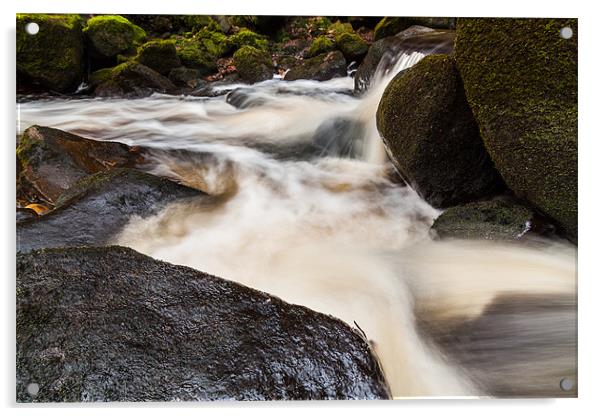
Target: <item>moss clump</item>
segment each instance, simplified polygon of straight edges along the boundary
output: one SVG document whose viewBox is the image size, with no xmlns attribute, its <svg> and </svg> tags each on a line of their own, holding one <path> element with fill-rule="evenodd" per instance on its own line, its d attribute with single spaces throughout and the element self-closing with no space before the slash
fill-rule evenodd
<svg viewBox="0 0 602 416">
<path fill-rule="evenodd" d="M 234 63 L 241 78 L 247 82 L 253 83 L 273 78 L 273 67 L 271 58 L 269 54 L 263 50 L 258 49 L 251 46 L 243 46 L 233 54 Z"/>
<path fill-rule="evenodd" d="M 82 19 L 77 15 L 17 14 L 17 64 L 18 82 L 22 83 L 28 81 L 48 89 L 60 92 L 70 92 L 76 89 L 83 79 L 83 44 L 81 32 Z M 26 23 L 38 23 L 40 30 L 37 35 L 29 35 L 25 30 Z"/>
<path fill-rule="evenodd" d="M 339 21 L 336 22 L 331 24 L 328 28 L 328 32 L 334 36 L 335 38 L 345 33 L 354 33 L 353 26 L 349 23 L 343 23 Z"/>
<path fill-rule="evenodd" d="M 217 58 L 222 57 L 232 52 L 234 45 L 232 41 L 227 36 L 220 32 L 210 30 L 206 28 L 204 28 L 196 34 L 196 38 L 199 40 L 201 47 L 205 49 L 208 53 Z"/>
<path fill-rule="evenodd" d="M 149 67 L 154 70 L 164 75 L 168 74 L 170 70 L 180 66 L 180 60 L 178 57 L 174 40 L 155 40 L 146 43 L 139 48 L 137 58 L 138 62 Z"/>
<path fill-rule="evenodd" d="M 177 54 L 182 64 L 186 67 L 197 69 L 201 75 L 209 74 L 217 70 L 216 57 L 203 48 L 199 41 L 192 39 L 180 39 L 176 41 L 176 48 Z"/>
<path fill-rule="evenodd" d="M 472 203 L 449 208 L 435 220 L 432 228 L 440 238 L 478 239 L 499 240 L 513 240 L 521 238 L 530 228 L 535 214 L 527 207 L 505 200 L 492 200 Z"/>
<path fill-rule="evenodd" d="M 368 46 L 367 42 L 358 35 L 354 33 L 342 33 L 336 37 L 336 46 L 343 54 L 348 61 L 358 60 L 364 57 L 368 51 L 369 46 Z"/>
<path fill-rule="evenodd" d="M 114 58 L 119 54 L 130 53 L 134 53 L 137 46 L 143 42 L 146 36 L 145 31 L 122 16 L 116 15 L 105 15 L 94 17 L 87 21 L 87 25 L 83 30 L 89 42 L 93 53 L 101 58 Z"/>
<path fill-rule="evenodd" d="M 467 96 L 489 154 L 507 184 L 521 199 L 525 199 L 556 221 L 567 235 L 576 242 L 577 235 L 577 19 L 459 19 L 455 49 L 457 62 Z M 573 29 L 572 39 L 562 39 L 560 30 L 567 26 Z"/>
<path fill-rule="evenodd" d="M 268 42 L 265 37 L 247 29 L 242 29 L 237 33 L 230 37 L 230 41 L 238 48 L 245 46 L 251 46 L 257 49 L 267 51 L 268 47 Z"/>
<path fill-rule="evenodd" d="M 307 54 L 307 57 L 313 57 L 326 52 L 329 52 L 335 49 L 335 45 L 334 42 L 325 36 L 320 36 L 315 38 L 312 43 L 310 48 Z"/>
<path fill-rule="evenodd" d="M 480 137 L 478 128 L 465 97 L 460 77 L 451 57 L 444 55 L 432 55 L 423 59 L 414 66 L 400 73 L 390 82 L 382 96 L 377 113 L 377 127 L 392 160 L 402 177 L 426 200 L 432 205 L 440 208 L 464 203 L 493 194 L 501 187 L 501 181 L 491 162 Z"/>
</svg>

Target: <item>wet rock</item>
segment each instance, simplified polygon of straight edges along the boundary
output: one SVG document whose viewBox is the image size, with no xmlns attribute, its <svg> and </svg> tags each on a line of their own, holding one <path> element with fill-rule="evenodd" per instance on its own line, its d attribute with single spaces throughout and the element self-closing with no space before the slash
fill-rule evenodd
<svg viewBox="0 0 602 416">
<path fill-rule="evenodd" d="M 426 55 L 435 54 L 450 54 L 453 50 L 455 35 L 454 31 L 435 30 L 422 26 L 412 26 L 395 36 L 387 37 L 374 42 L 370 47 L 366 55 L 355 74 L 354 78 L 355 86 L 354 90 L 356 94 L 362 93 L 369 88 L 376 73 L 390 69 L 394 64 L 398 55 L 404 52 L 410 54 L 413 52 L 420 52 Z"/>
<path fill-rule="evenodd" d="M 316 148 L 316 155 L 323 156 L 356 157 L 361 155 L 363 150 L 363 138 L 365 130 L 364 124 L 360 121 L 342 117 L 338 117 L 322 122 L 316 130 L 312 138 L 312 142 Z"/>
<path fill-rule="evenodd" d="M 143 157 L 139 149 L 115 142 L 91 140 L 56 129 L 40 126 L 32 126 L 23 132 L 17 151 L 18 167 L 19 165 L 17 192 L 24 195 L 36 196 L 41 200 L 53 204 L 63 192 L 80 179 L 89 174 L 117 167 L 132 167 L 141 161 Z"/>
<path fill-rule="evenodd" d="M 387 399 L 389 395 L 382 373 L 366 342 L 359 333 L 337 319 L 313 311 L 305 307 L 288 304 L 275 297 L 199 271 L 158 261 L 127 248 L 114 247 L 57 249 L 39 251 L 17 256 L 17 402 L 129 401 L 268 400 L 351 399 Z M 39 394 L 33 398 L 25 391 L 31 381 L 40 384 Z"/>
<path fill-rule="evenodd" d="M 388 153 L 398 171 L 408 184 L 433 206 L 441 208 L 469 202 L 501 191 L 503 184 L 488 155 L 479 134 L 479 130 L 465 97 L 460 77 L 452 59 L 444 55 L 433 55 L 423 59 L 416 65 L 400 73 L 390 82 L 382 96 L 377 113 L 377 126 Z"/>
<path fill-rule="evenodd" d="M 243 46 L 235 52 L 233 56 L 235 65 L 239 75 L 245 81 L 249 83 L 254 83 L 270 79 L 273 77 L 273 65 L 270 55 L 265 51 L 249 46 Z"/>
<path fill-rule="evenodd" d="M 334 51 L 327 54 L 318 55 L 318 56 L 300 61 L 298 65 L 290 69 L 286 74 L 284 78 L 286 80 L 309 79 L 323 81 L 336 77 L 346 76 L 347 72 L 346 63 L 344 56 L 340 51 Z"/>
<path fill-rule="evenodd" d="M 511 200 L 497 199 L 488 201 L 475 202 L 449 208 L 442 213 L 435 221 L 432 227 L 438 237 L 444 238 L 503 240 L 514 240 L 522 238 L 534 227 L 535 213 L 530 209 Z"/>
<path fill-rule="evenodd" d="M 132 55 L 136 53 L 136 47 L 140 45 L 146 37 L 144 30 L 130 22 L 129 20 L 122 16 L 116 15 L 99 15 L 88 20 L 87 24 L 83 31 L 85 35 L 90 56 L 94 62 L 96 67 L 113 66 L 116 62 L 117 55 Z"/>
<path fill-rule="evenodd" d="M 17 228 L 17 251 L 26 252 L 37 248 L 103 245 L 119 232 L 132 216 L 146 217 L 155 213 L 167 204 L 179 199 L 197 197 L 205 194 L 175 183 L 169 180 L 135 170 L 117 168 L 109 171 L 103 171 L 86 177 L 80 180 L 63 193 L 56 203 L 56 208 L 38 219 L 19 224 Z"/>
<path fill-rule="evenodd" d="M 172 69 L 169 73 L 168 79 L 178 87 L 187 88 L 197 88 L 202 84 L 202 80 L 199 78 L 199 74 L 198 70 L 190 68 L 182 67 Z"/>
<path fill-rule="evenodd" d="M 246 88 L 236 88 L 228 93 L 225 101 L 237 108 L 243 109 L 253 107 L 260 106 L 266 103 L 266 98 L 259 96 L 253 96 L 253 90 Z"/>
<path fill-rule="evenodd" d="M 557 222 L 570 239 L 576 242 L 577 236 L 577 19 L 461 19 L 458 23 L 458 38 L 456 44 L 457 63 L 465 88 L 467 97 L 479 126 L 487 150 L 508 186 L 519 197 L 526 200 Z M 573 36 L 569 39 L 562 38 L 559 31 L 564 27 L 572 28 Z"/>
<path fill-rule="evenodd" d="M 167 78 L 150 68 L 137 62 L 129 61 L 112 68 L 97 71 L 91 75 L 91 82 L 94 88 L 94 95 L 101 97 L 122 97 L 133 98 L 149 96 L 155 92 L 164 93 L 174 93 L 178 92 L 177 87 Z"/>
<path fill-rule="evenodd" d="M 155 40 L 146 43 L 139 48 L 138 51 L 137 59 L 139 63 L 152 69 L 163 75 L 167 75 L 171 70 L 180 66 L 180 61 L 175 48 L 175 42 L 171 40 Z"/>
<path fill-rule="evenodd" d="M 386 37 L 395 35 L 414 25 L 419 25 L 432 28 L 445 29 L 455 29 L 456 18 L 426 17 L 384 17 L 376 26 L 374 30 L 374 39 L 379 40 Z"/>
<path fill-rule="evenodd" d="M 54 91 L 63 93 L 74 92 L 83 79 L 84 62 L 83 58 L 82 19 L 77 15 L 17 14 L 17 84 L 32 84 Z M 26 32 L 25 27 L 29 23 L 37 23 L 40 31 L 35 35 L 31 35 Z"/>
</svg>

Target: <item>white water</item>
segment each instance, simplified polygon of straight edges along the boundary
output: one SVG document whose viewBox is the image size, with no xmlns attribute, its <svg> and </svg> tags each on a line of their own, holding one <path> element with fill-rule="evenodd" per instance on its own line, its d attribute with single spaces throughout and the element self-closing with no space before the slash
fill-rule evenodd
<svg viewBox="0 0 602 416">
<path fill-rule="evenodd" d="M 171 205 L 152 218 L 134 218 L 115 242 L 171 263 L 182 264 L 274 294 L 286 300 L 338 317 L 353 326 L 358 325 L 371 341 L 395 396 L 458 395 L 492 395 L 492 388 L 478 375 L 481 368 L 460 365 L 456 356 L 421 329 L 418 320 L 435 328 L 455 325 L 482 316 L 500 296 L 532 295 L 568 299 L 569 317 L 575 317 L 575 249 L 561 242 L 536 242 L 521 245 L 482 242 L 432 241 L 428 230 L 439 212 L 423 201 L 414 191 L 390 180 L 375 122 L 376 108 L 387 82 L 400 70 L 417 62 L 423 54 L 404 54 L 388 73 L 382 67 L 372 88 L 360 99 L 348 95 L 354 83 L 350 77 L 323 82 L 271 80 L 251 87 L 248 99 L 261 99 L 263 104 L 240 110 L 225 102 L 225 97 L 207 98 L 156 96 L 138 100 L 59 100 L 27 102 L 20 105 L 21 130 L 32 124 L 49 125 L 96 139 L 109 139 L 161 149 L 184 149 L 198 153 L 157 153 L 150 170 L 203 190 L 218 198 Z M 311 142 L 313 133 L 323 121 L 342 116 L 364 124 L 362 160 L 345 157 L 284 157 L 295 144 Z M 536 392 L 552 395 L 559 376 L 576 376 L 574 345 L 554 346 L 531 328 L 523 334 L 548 359 L 545 363 L 516 369 L 489 359 L 488 374 L 521 378 L 528 367 L 530 382 L 546 384 Z M 555 340 L 574 336 L 574 325 L 555 309 L 540 321 L 524 312 L 518 318 L 554 329 Z M 523 352 L 512 335 L 502 334 L 495 341 L 512 362 Z M 266 144 L 281 149 L 276 152 L 262 150 Z"/>
</svg>

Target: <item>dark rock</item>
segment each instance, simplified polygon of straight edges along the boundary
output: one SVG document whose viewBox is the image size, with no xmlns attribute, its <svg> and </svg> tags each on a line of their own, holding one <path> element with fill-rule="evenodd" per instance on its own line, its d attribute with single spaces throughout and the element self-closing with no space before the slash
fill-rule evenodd
<svg viewBox="0 0 602 416">
<path fill-rule="evenodd" d="M 479 126 L 486 147 L 496 167 L 512 191 L 555 220 L 574 242 L 577 238 L 577 19 L 461 19 L 458 24 L 458 36 L 456 44 L 457 64 L 464 83 L 467 97 Z M 573 37 L 564 40 L 559 33 L 563 27 L 572 27 Z"/>
<path fill-rule="evenodd" d="M 37 195 L 40 200 L 53 204 L 63 192 L 80 179 L 89 174 L 117 167 L 133 167 L 143 159 L 139 149 L 115 142 L 91 140 L 52 128 L 40 126 L 32 126 L 23 132 L 17 151 L 18 166 L 20 167 L 18 174 L 18 188 L 24 187 L 23 194 Z"/>
<path fill-rule="evenodd" d="M 39 248 L 104 245 L 118 233 L 133 215 L 144 217 L 154 214 L 168 203 L 183 198 L 197 197 L 205 194 L 175 183 L 169 180 L 135 170 L 118 168 L 108 171 L 103 171 L 81 179 L 60 196 L 54 209 L 38 219 L 19 224 L 17 228 L 17 250 L 23 252 Z"/>
<path fill-rule="evenodd" d="M 387 399 L 389 395 L 382 372 L 367 343 L 357 331 L 338 320 L 303 307 L 288 304 L 273 296 L 188 268 L 157 261 L 127 248 L 114 247 L 55 249 L 17 255 L 17 402 L 131 401 L 268 400 L 355 399 Z M 40 384 L 39 394 L 33 398 L 25 391 L 31 381 Z"/>
<path fill-rule="evenodd" d="M 235 52 L 233 56 L 235 65 L 239 75 L 245 81 L 249 83 L 254 83 L 270 79 L 273 77 L 273 65 L 270 55 L 265 51 L 249 46 L 243 46 Z"/>
<path fill-rule="evenodd" d="M 171 70 L 180 66 L 180 60 L 177 54 L 174 41 L 170 40 L 155 40 L 146 43 L 139 48 L 137 59 L 139 63 L 152 69 L 163 75 L 167 75 Z"/>
<path fill-rule="evenodd" d="M 83 31 L 86 37 L 90 56 L 93 60 L 96 60 L 101 67 L 107 64 L 115 64 L 118 55 L 126 54 L 133 55 L 136 51 L 136 47 L 144 41 L 146 34 L 143 29 L 135 25 L 123 16 L 115 15 L 99 15 L 88 20 L 87 24 Z"/>
<path fill-rule="evenodd" d="M 236 88 L 228 93 L 226 97 L 226 102 L 237 108 L 243 109 L 253 107 L 260 106 L 266 103 L 266 99 L 262 97 L 253 96 L 253 90 L 246 88 Z"/>
<path fill-rule="evenodd" d="M 322 122 L 316 130 L 312 138 L 312 142 L 316 148 L 317 155 L 322 156 L 356 157 L 361 155 L 363 150 L 363 140 L 365 129 L 364 124 L 360 121 L 342 117 L 338 117 Z"/>
<path fill-rule="evenodd" d="M 498 240 L 514 240 L 522 238 L 532 229 L 535 215 L 529 208 L 509 200 L 497 199 L 488 201 L 475 202 L 449 208 L 442 213 L 435 221 L 432 228 L 440 238 L 477 239 Z"/>
<path fill-rule="evenodd" d="M 284 78 L 286 80 L 309 79 L 323 81 L 336 77 L 346 76 L 347 72 L 346 62 L 343 54 L 339 51 L 334 51 L 327 54 L 318 55 L 318 56 L 300 61 L 298 65 L 290 69 L 286 74 Z"/>
<path fill-rule="evenodd" d="M 33 219 L 38 217 L 38 215 L 36 211 L 30 208 L 17 208 L 16 211 L 16 222 L 19 223 L 28 220 Z"/>
<path fill-rule="evenodd" d="M 491 161 L 480 138 L 478 128 L 465 97 L 460 77 L 452 59 L 444 55 L 433 55 L 423 59 L 419 63 L 396 76 L 387 87 L 381 99 L 377 114 L 377 126 L 392 161 L 403 178 L 427 201 L 435 207 L 446 207 L 476 200 L 498 192 L 502 186 L 502 182 Z"/>
<path fill-rule="evenodd" d="M 367 54 L 355 74 L 355 93 L 361 93 L 368 89 L 371 84 L 374 77 L 377 72 L 382 73 L 388 70 L 394 65 L 397 58 L 400 54 L 404 53 L 420 52 L 426 55 L 435 54 L 450 54 L 453 50 L 455 35 L 453 31 L 436 30 L 421 26 L 412 26 L 395 36 L 387 37 L 379 40 L 373 43 L 368 50 Z"/>
<path fill-rule="evenodd" d="M 164 93 L 174 93 L 178 92 L 177 87 L 167 78 L 147 66 L 135 62 L 129 61 L 113 68 L 100 70 L 92 74 L 91 81 L 94 86 L 94 95 L 101 97 L 125 97 L 132 98 L 149 96 L 155 92 Z"/>
<path fill-rule="evenodd" d="M 202 83 L 202 81 L 199 77 L 199 71 L 195 69 L 182 67 L 172 69 L 169 73 L 168 79 L 178 87 L 189 88 L 195 88 L 199 87 Z"/>
<path fill-rule="evenodd" d="M 432 28 L 445 29 L 455 29 L 456 18 L 428 17 L 384 17 L 376 26 L 374 30 L 374 39 L 379 40 L 386 37 L 395 35 L 414 25 L 419 25 Z"/>
<path fill-rule="evenodd" d="M 34 84 L 53 91 L 64 93 L 73 92 L 83 80 L 84 63 L 83 58 L 82 19 L 76 15 L 17 14 L 17 84 Z M 29 22 L 38 24 L 40 29 L 36 35 L 31 35 L 26 32 L 25 27 Z"/>
</svg>

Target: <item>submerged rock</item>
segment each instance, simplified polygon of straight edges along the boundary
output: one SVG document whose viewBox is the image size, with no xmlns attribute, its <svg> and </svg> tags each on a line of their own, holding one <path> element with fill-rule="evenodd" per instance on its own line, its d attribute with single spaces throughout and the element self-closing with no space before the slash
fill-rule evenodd
<svg viewBox="0 0 602 416">
<path fill-rule="evenodd" d="M 56 129 L 40 126 L 33 126 L 24 131 L 17 149 L 17 156 L 19 169 L 17 180 L 17 193 L 26 195 L 35 196 L 39 199 L 53 204 L 63 192 L 80 179 L 92 173 L 118 167 L 132 167 L 141 161 L 142 157 L 139 150 L 117 142 L 91 140 Z"/>
<path fill-rule="evenodd" d="M 226 102 L 239 109 L 243 109 L 260 106 L 266 104 L 266 98 L 259 96 L 253 96 L 253 90 L 249 88 L 237 88 L 227 93 Z"/>
<path fill-rule="evenodd" d="M 17 224 L 17 251 L 24 252 L 39 248 L 104 245 L 120 231 L 133 215 L 145 217 L 157 212 L 167 204 L 179 199 L 202 196 L 202 192 L 177 184 L 169 180 L 135 170 L 118 168 L 108 171 L 103 171 L 84 178 L 74 184 L 57 200 L 55 209 L 36 219 Z"/>
<path fill-rule="evenodd" d="M 533 228 L 535 215 L 529 208 L 508 200 L 497 199 L 488 201 L 475 202 L 449 208 L 442 213 L 435 221 L 432 228 L 440 238 L 479 239 L 496 240 L 514 240 L 522 238 Z"/>
<path fill-rule="evenodd" d="M 339 51 L 334 51 L 329 53 L 318 55 L 318 56 L 300 61 L 298 65 L 290 69 L 286 74 L 284 78 L 286 80 L 309 79 L 323 81 L 336 77 L 346 76 L 347 72 L 346 62 L 343 54 Z"/>
<path fill-rule="evenodd" d="M 312 142 L 316 149 L 316 154 L 320 156 L 357 157 L 361 155 L 363 150 L 365 127 L 362 121 L 341 117 L 337 117 L 325 121 L 318 126 L 312 138 Z"/>
<path fill-rule="evenodd" d="M 82 19 L 77 15 L 17 14 L 17 56 L 16 60 L 18 85 L 30 83 L 51 90 L 63 93 L 74 92 L 83 79 L 84 62 L 83 58 Z M 38 23 L 39 31 L 36 35 L 31 35 L 26 32 L 25 28 L 28 23 Z"/>
<path fill-rule="evenodd" d="M 22 402 L 255 400 L 364 399 L 387 399 L 389 395 L 382 372 L 367 343 L 357 331 L 338 320 L 303 307 L 288 304 L 273 296 L 188 268 L 158 261 L 127 248 L 115 247 L 58 249 L 38 251 L 17 257 L 17 401 Z M 34 382 L 41 387 L 35 398 L 27 394 L 27 385 Z"/>
<path fill-rule="evenodd" d="M 570 238 L 577 239 L 577 19 L 461 19 L 458 23 L 458 36 L 456 44 L 457 63 L 471 107 L 479 126 L 486 147 L 495 165 L 510 188 L 519 197 L 526 200 L 556 221 Z M 560 37 L 560 30 L 565 27 L 571 27 L 573 35 L 569 40 Z"/>
<path fill-rule="evenodd" d="M 273 64 L 270 56 L 266 51 L 250 46 L 243 46 L 235 52 L 233 56 L 235 65 L 239 75 L 245 82 L 254 83 L 270 79 L 273 77 Z"/>
<path fill-rule="evenodd" d="M 433 55 L 423 59 L 419 63 L 396 76 L 387 87 L 381 99 L 377 114 L 377 126 L 389 155 L 400 174 L 425 200 L 435 207 L 446 207 L 467 202 L 490 195 L 500 190 L 503 184 L 488 155 L 480 137 L 478 128 L 465 97 L 460 77 L 451 57 L 443 55 Z"/>
</svg>

